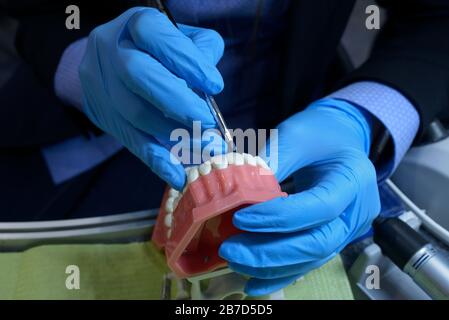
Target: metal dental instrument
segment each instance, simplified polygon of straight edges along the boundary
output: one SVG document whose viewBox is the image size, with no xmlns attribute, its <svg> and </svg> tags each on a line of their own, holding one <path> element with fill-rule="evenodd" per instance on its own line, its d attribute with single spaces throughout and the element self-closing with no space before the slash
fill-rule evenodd
<svg viewBox="0 0 449 320">
<path fill-rule="evenodd" d="M 206 102 L 217 123 L 219 131 L 220 131 L 226 143 L 228 148 L 228 152 L 236 151 L 234 145 L 233 138 L 226 124 L 223 116 L 219 109 L 219 108 L 213 97 L 205 93 L 203 93 Z M 157 0 L 158 9 L 167 16 L 170 21 L 177 27 L 176 21 L 174 20 L 173 16 L 170 12 L 165 4 L 165 1 L 161 0 Z"/>
<path fill-rule="evenodd" d="M 234 149 L 234 145 L 233 138 L 230 132 L 227 127 L 222 114 L 221 113 L 218 106 L 213 97 L 206 94 L 203 95 L 205 95 L 205 99 L 218 125 L 220 131 L 223 136 L 226 143 L 228 147 L 228 151 L 235 151 Z"/>
</svg>

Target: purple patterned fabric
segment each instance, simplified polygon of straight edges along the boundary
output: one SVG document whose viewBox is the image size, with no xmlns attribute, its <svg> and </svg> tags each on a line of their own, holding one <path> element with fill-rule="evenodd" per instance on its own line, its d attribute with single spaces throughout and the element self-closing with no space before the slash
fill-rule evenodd
<svg viewBox="0 0 449 320">
<path fill-rule="evenodd" d="M 67 104 L 82 110 L 82 91 L 78 73 L 78 67 L 80 64 L 87 46 L 87 38 L 83 38 L 70 44 L 65 50 L 61 58 L 56 71 L 54 79 L 54 89 L 57 96 Z"/>
<path fill-rule="evenodd" d="M 54 183 L 59 184 L 84 172 L 92 168 L 101 163 L 115 154 L 123 148 L 121 144 L 111 136 L 105 134 L 100 136 L 93 136 L 89 138 L 81 136 L 65 140 L 64 142 L 52 145 L 42 149 L 41 152 L 46 162 Z"/>
<path fill-rule="evenodd" d="M 418 113 L 411 103 L 400 93 L 396 90 L 380 83 L 369 81 L 365 81 L 352 84 L 333 93 L 328 97 L 342 99 L 351 102 L 360 107 L 365 109 L 377 118 L 389 131 L 393 140 L 395 149 L 393 163 L 390 174 L 392 173 L 410 147 L 415 137 L 418 130 L 420 121 Z"/>
<path fill-rule="evenodd" d="M 51 176 L 55 184 L 59 184 L 84 172 L 96 166 L 112 156 L 123 148 L 112 136 L 105 134 L 98 137 L 93 136 L 89 138 L 83 136 L 79 136 L 41 149 L 41 153 L 47 164 Z M 68 46 L 64 52 L 61 58 L 55 74 L 54 83 L 54 89 L 57 96 L 66 103 L 82 111 L 82 92 L 78 72 L 78 67 L 80 64 L 87 45 L 87 38 L 83 38 Z"/>
</svg>

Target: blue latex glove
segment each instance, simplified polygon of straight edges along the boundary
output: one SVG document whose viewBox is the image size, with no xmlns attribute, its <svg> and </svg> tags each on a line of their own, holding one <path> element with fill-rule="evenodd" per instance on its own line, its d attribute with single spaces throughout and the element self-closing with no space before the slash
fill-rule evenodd
<svg viewBox="0 0 449 320">
<path fill-rule="evenodd" d="M 227 260 L 231 269 L 251 277 L 245 289 L 249 295 L 264 295 L 283 288 L 308 272 L 324 264 L 332 258 L 350 242 L 368 231 L 373 220 L 380 212 L 380 204 L 375 169 L 368 157 L 370 146 L 370 116 L 347 102 L 331 99 L 323 99 L 312 104 L 304 111 L 296 114 L 279 125 L 279 166 L 275 175 L 280 182 L 293 173 L 298 193 L 251 206 L 238 211 L 233 218 L 233 222 L 236 227 L 247 232 L 231 237 L 222 244 L 219 251 L 220 256 Z"/>
<path fill-rule="evenodd" d="M 202 129 L 214 128 L 216 123 L 204 99 L 192 90 L 205 92 L 212 95 L 220 92 L 223 88 L 223 79 L 215 66 L 223 54 L 224 43 L 221 37 L 215 31 L 178 24 L 179 30 L 171 23 L 165 15 L 152 8 L 135 7 L 127 11 L 115 19 L 94 29 L 90 35 L 86 52 L 79 70 L 84 97 L 84 110 L 89 119 L 99 127 L 115 137 L 125 146 L 145 163 L 160 177 L 177 189 L 182 189 L 185 182 L 185 172 L 181 164 L 171 161 L 169 149 L 177 142 L 170 142 L 170 133 L 177 128 L 191 129 L 193 120 L 201 121 Z"/>
</svg>

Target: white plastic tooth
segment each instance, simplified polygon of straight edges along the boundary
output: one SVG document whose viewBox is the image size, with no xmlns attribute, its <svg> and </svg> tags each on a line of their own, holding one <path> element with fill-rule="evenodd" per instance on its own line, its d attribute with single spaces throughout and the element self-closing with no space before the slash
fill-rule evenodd
<svg viewBox="0 0 449 320">
<path fill-rule="evenodd" d="M 203 176 L 209 174 L 211 172 L 212 168 L 211 162 L 209 161 L 207 161 L 200 165 L 198 170 L 200 174 L 201 175 Z"/>
<path fill-rule="evenodd" d="M 258 156 L 255 157 L 256 161 L 257 165 L 258 165 L 264 168 L 264 169 L 271 170 L 270 168 L 264 160 Z"/>
<path fill-rule="evenodd" d="M 239 153 L 235 153 L 234 156 L 234 165 L 238 166 L 243 165 L 244 165 L 245 162 L 244 159 L 243 155 Z"/>
<path fill-rule="evenodd" d="M 215 169 L 224 169 L 228 167 L 228 162 L 226 156 L 222 155 L 219 155 L 215 156 L 211 159 L 212 167 Z"/>
<path fill-rule="evenodd" d="M 186 176 L 188 176 L 189 172 L 193 169 L 197 167 L 195 166 L 189 166 L 191 167 L 187 167 L 184 169 L 185 171 Z"/>
<path fill-rule="evenodd" d="M 173 208 L 173 212 L 175 211 L 182 196 L 181 194 L 180 196 L 179 196 L 175 198 L 174 197 Z"/>
<path fill-rule="evenodd" d="M 245 164 L 251 165 L 252 166 L 256 166 L 257 164 L 256 159 L 250 154 L 248 154 L 244 153 L 243 155 Z"/>
<path fill-rule="evenodd" d="M 169 214 L 166 214 L 164 218 L 164 222 L 166 227 L 170 228 L 172 224 L 173 215 L 171 213 L 167 213 Z"/>
<path fill-rule="evenodd" d="M 170 187 L 169 193 L 169 197 L 175 198 L 179 196 L 179 191 L 175 190 L 177 189 L 171 188 Z"/>
<path fill-rule="evenodd" d="M 198 168 L 196 167 L 191 167 L 189 171 L 188 170 L 187 178 L 187 182 L 190 183 L 191 183 L 198 179 L 199 175 Z"/>
<path fill-rule="evenodd" d="M 172 197 L 168 197 L 168 199 L 166 201 L 165 205 L 165 209 L 167 213 L 172 213 L 174 210 L 174 198 Z"/>
<path fill-rule="evenodd" d="M 228 165 L 234 165 L 235 161 L 235 153 L 227 153 L 226 156 L 227 162 L 228 160 Z"/>
</svg>

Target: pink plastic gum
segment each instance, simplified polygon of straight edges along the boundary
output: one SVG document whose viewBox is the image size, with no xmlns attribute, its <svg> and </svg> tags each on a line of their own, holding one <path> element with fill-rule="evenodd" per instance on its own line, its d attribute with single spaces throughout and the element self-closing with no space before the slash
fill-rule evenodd
<svg viewBox="0 0 449 320">
<path fill-rule="evenodd" d="M 169 238 L 167 234 L 168 230 L 164 223 L 166 213 L 165 208 L 169 187 L 165 192 L 153 234 L 152 239 L 157 246 L 164 249 L 168 265 L 178 277 L 183 278 L 211 271 L 226 266 L 226 261 L 219 257 L 218 250 L 221 243 L 230 236 L 243 232 L 232 225 L 232 217 L 234 212 L 249 205 L 269 200 L 281 196 L 285 196 L 272 172 L 259 166 L 244 165 L 238 166 L 233 165 L 223 169 L 214 169 L 207 175 L 200 177 L 189 185 L 174 211 L 171 229 L 171 234 Z"/>
</svg>

